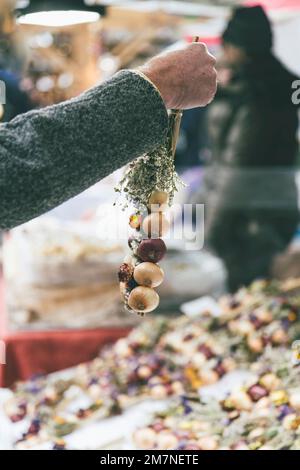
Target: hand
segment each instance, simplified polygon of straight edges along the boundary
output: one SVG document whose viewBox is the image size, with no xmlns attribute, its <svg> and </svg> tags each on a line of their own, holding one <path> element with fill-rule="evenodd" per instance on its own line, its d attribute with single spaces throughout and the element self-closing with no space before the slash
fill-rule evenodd
<svg viewBox="0 0 300 470">
<path fill-rule="evenodd" d="M 207 105 L 212 101 L 215 95 L 217 87 L 217 73 L 215 69 L 216 60 L 208 51 L 204 43 L 192 43 L 179 50 L 165 53 L 154 58 L 139 69 L 156 85 L 160 92 L 167 108 L 172 109 L 189 109 Z"/>
</svg>

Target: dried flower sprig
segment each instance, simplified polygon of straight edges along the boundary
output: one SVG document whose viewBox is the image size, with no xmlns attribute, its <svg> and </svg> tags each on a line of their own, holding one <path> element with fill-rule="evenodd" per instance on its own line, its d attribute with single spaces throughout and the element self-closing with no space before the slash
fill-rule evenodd
<svg viewBox="0 0 300 470">
<path fill-rule="evenodd" d="M 165 213 L 168 205 L 171 206 L 176 191 L 183 185 L 175 169 L 174 159 L 182 115 L 182 110 L 170 110 L 169 115 L 168 130 L 165 142 L 159 147 L 130 164 L 116 190 L 125 196 L 124 210 L 129 204 L 134 206 L 136 212 L 129 218 L 129 226 L 135 230 L 135 235 L 129 239 L 129 245 L 133 256 L 127 257 L 119 271 L 120 290 L 126 310 L 142 316 L 146 313 L 152 312 L 158 307 L 160 299 L 154 288 L 159 286 L 165 274 L 157 264 L 164 256 L 166 252 L 166 247 L 164 242 L 161 238 L 169 231 L 170 225 Z M 200 38 L 196 37 L 195 42 Z M 131 277 L 127 276 L 131 272 Z"/>
<path fill-rule="evenodd" d="M 175 170 L 174 159 L 182 114 L 180 110 L 172 110 L 169 115 L 169 127 L 165 143 L 155 150 L 131 163 L 119 185 L 116 190 L 125 195 L 124 209 L 129 205 L 134 205 L 134 211 L 129 220 L 129 226 L 135 230 L 135 234 L 129 240 L 129 244 L 132 254 L 129 261 L 127 256 L 119 271 L 120 290 L 126 310 L 134 312 L 141 316 L 154 310 L 158 307 L 160 298 L 154 288 L 159 286 L 163 280 L 164 274 L 160 267 L 156 264 L 162 259 L 166 252 L 166 246 L 161 238 L 169 229 L 169 222 L 164 214 L 168 204 L 171 205 L 175 194 L 181 182 Z"/>
<path fill-rule="evenodd" d="M 169 115 L 169 125 L 168 134 L 165 142 L 159 147 L 146 155 L 141 156 L 135 161 L 130 163 L 123 177 L 118 185 L 115 189 L 118 193 L 125 195 L 126 200 L 125 207 L 132 203 L 138 209 L 147 207 L 151 194 L 155 191 L 161 191 L 169 194 L 169 205 L 173 203 L 174 196 L 178 189 L 184 185 L 177 173 L 175 169 L 174 157 L 180 122 L 182 113 L 177 111 L 171 111 Z"/>
</svg>

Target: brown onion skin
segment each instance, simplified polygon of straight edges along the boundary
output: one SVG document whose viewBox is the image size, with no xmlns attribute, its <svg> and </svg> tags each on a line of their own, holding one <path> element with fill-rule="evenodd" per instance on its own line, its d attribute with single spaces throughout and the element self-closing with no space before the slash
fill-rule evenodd
<svg viewBox="0 0 300 470">
<path fill-rule="evenodd" d="M 149 200 L 148 205 L 148 209 L 152 212 L 166 212 L 169 208 L 168 204 L 169 200 L 169 194 L 165 192 L 161 191 L 154 191 L 150 197 Z"/>
<path fill-rule="evenodd" d="M 129 296 L 128 300 L 128 304 L 131 309 L 137 312 L 144 313 L 149 313 L 156 309 L 159 304 L 159 297 L 155 290 L 148 287 L 139 286 L 132 290 Z"/>
<path fill-rule="evenodd" d="M 143 261 L 148 262 L 157 263 L 162 260 L 166 253 L 167 249 L 165 244 L 163 240 L 159 239 L 144 239 L 140 244 L 137 250 L 137 256 Z"/>
<path fill-rule="evenodd" d="M 143 262 L 138 265 L 135 269 L 133 274 L 135 280 L 139 285 L 154 288 L 158 287 L 163 282 L 164 276 L 164 272 L 157 264 L 148 262 Z"/>
<path fill-rule="evenodd" d="M 169 201 L 169 194 L 163 191 L 154 190 L 149 199 L 149 205 L 155 204 L 156 205 L 167 204 Z"/>
</svg>

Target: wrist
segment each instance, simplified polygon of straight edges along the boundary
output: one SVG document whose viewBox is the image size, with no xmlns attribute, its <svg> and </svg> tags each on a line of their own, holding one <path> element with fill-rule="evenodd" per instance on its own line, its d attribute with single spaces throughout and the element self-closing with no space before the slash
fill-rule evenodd
<svg viewBox="0 0 300 470">
<path fill-rule="evenodd" d="M 164 82 L 159 75 L 159 74 L 154 71 L 150 70 L 150 68 L 146 66 L 145 66 L 138 69 L 137 72 L 141 74 L 147 80 L 148 80 L 159 93 L 166 107 L 166 108 L 170 109 L 171 107 L 171 101 L 172 97 L 168 90 L 165 86 Z"/>
</svg>

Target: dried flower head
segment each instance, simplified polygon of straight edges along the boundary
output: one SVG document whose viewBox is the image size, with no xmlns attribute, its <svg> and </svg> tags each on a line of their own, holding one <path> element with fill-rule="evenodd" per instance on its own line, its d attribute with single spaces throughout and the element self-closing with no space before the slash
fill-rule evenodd
<svg viewBox="0 0 300 470">
<path fill-rule="evenodd" d="M 178 190 L 180 186 L 184 186 L 175 169 L 174 160 L 174 143 L 177 139 L 178 122 L 181 116 L 173 113 L 169 115 L 169 131 L 165 142 L 159 147 L 148 154 L 140 157 L 129 165 L 124 175 L 119 184 L 114 190 L 125 195 L 127 203 L 125 208 L 129 202 L 138 208 L 146 208 L 153 191 L 161 191 L 169 194 L 169 205 L 171 205 L 175 194 Z"/>
</svg>

